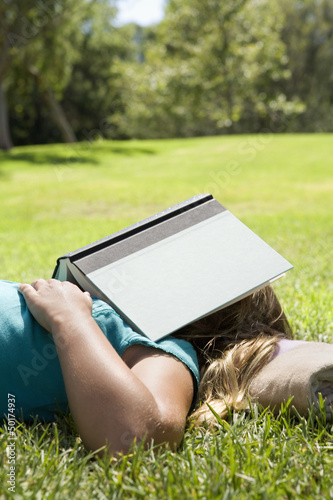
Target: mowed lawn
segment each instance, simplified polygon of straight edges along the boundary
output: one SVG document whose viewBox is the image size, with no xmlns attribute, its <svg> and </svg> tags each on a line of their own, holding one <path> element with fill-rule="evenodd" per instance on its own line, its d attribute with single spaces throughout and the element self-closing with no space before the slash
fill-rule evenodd
<svg viewBox="0 0 333 500">
<path fill-rule="evenodd" d="M 38 277 L 47 278 L 51 276 L 58 257 L 199 193 L 209 192 L 292 263 L 295 267 L 275 287 L 298 338 L 331 342 L 333 329 L 332 305 L 333 301 L 333 138 L 333 134 L 293 135 L 264 134 L 190 139 L 122 142 L 116 141 L 14 148 L 10 153 L 0 153 L 0 278 L 28 282 Z M 60 418 L 57 424 L 22 425 L 17 427 L 16 493 L 9 492 L 7 483 L 9 467 L 5 452 L 8 440 L 5 428 L 1 431 L 0 498 L 82 499 L 137 498 L 216 498 L 220 499 L 333 498 L 332 468 L 333 464 L 332 424 L 312 415 L 307 420 L 292 418 L 285 407 L 276 419 L 267 411 L 254 407 L 251 415 L 231 415 L 227 423 L 217 424 L 216 432 L 189 429 L 177 454 L 165 449 L 144 449 L 134 446 L 130 454 L 118 459 L 96 459 L 86 453 L 70 421 Z"/>
</svg>

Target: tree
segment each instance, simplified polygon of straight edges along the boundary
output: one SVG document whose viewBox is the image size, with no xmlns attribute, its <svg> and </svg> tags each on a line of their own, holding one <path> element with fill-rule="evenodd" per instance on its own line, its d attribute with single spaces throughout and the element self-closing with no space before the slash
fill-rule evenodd
<svg viewBox="0 0 333 500">
<path fill-rule="evenodd" d="M 304 103 L 304 112 L 294 119 L 291 129 L 299 131 L 333 131 L 333 10 L 332 0 L 305 0 L 294 2 L 282 0 L 279 6 L 284 15 L 282 38 L 287 48 L 288 66 L 292 77 L 285 84 L 285 93 L 291 98 L 296 93 Z"/>
<path fill-rule="evenodd" d="M 8 0 L 2 5 L 0 12 L 1 25 L 0 44 L 1 50 L 0 83 L 1 115 L 0 126 L 0 147 L 7 149 L 11 147 L 6 104 L 5 91 L 10 86 L 13 93 L 15 89 L 14 74 L 28 72 L 31 77 L 35 79 L 37 87 L 49 109 L 50 116 L 61 132 L 62 137 L 65 142 L 72 142 L 76 140 L 75 136 L 63 110 L 59 103 L 63 91 L 69 80 L 71 73 L 71 67 L 79 55 L 78 50 L 84 31 L 85 26 L 95 4 L 99 4 L 99 0 L 41 0 L 37 2 L 32 0 Z"/>
<path fill-rule="evenodd" d="M 208 0 L 204 3 L 199 0 L 169 0 L 165 17 L 161 24 L 147 34 L 144 46 L 145 61 L 141 66 L 124 64 L 126 79 L 127 107 L 125 116 L 117 118 L 131 134 L 140 137 L 147 135 L 156 137 L 202 135 L 245 131 L 257 131 L 268 126 L 272 116 L 279 112 L 291 114 L 301 108 L 297 99 L 288 101 L 283 91 L 282 83 L 289 78 L 285 45 L 281 38 L 283 15 L 273 0 Z"/>
<path fill-rule="evenodd" d="M 56 98 L 55 105 L 60 104 L 63 109 L 74 133 L 78 140 L 93 140 L 99 137 L 119 137 L 116 125 L 110 123 L 109 118 L 116 111 L 121 113 L 123 108 L 122 97 L 123 80 L 117 69 L 117 60 L 135 60 L 135 45 L 133 41 L 135 30 L 133 26 L 115 27 L 113 22 L 116 11 L 109 0 L 98 0 L 91 2 L 84 2 L 85 10 L 71 12 L 69 18 L 72 22 L 67 28 L 64 19 L 60 19 L 62 36 L 58 41 L 54 33 L 43 35 L 30 50 L 26 51 L 23 62 L 18 58 L 13 60 L 7 80 L 11 127 L 12 133 L 18 144 L 57 142 L 64 140 L 59 130 L 52 125 L 51 104 L 48 98 L 49 88 Z M 123 132 L 120 137 L 128 137 Z"/>
<path fill-rule="evenodd" d="M 71 122 L 79 140 L 91 141 L 103 137 L 113 138 L 118 137 L 124 138 L 128 137 L 126 133 L 119 133 L 116 124 L 111 122 L 110 117 L 117 113 L 122 114 L 124 107 L 122 95 L 124 82 L 122 74 L 118 70 L 118 61 L 135 61 L 135 45 L 133 41 L 135 30 L 134 26 L 117 27 L 113 25 L 114 12 L 96 6 L 94 13 L 84 34 L 80 48 L 80 56 L 73 65 L 70 79 L 64 91 L 62 103 L 71 119 Z"/>
<path fill-rule="evenodd" d="M 12 148 L 12 141 L 9 128 L 8 110 L 7 106 L 6 93 L 5 77 L 11 62 L 14 42 L 13 35 L 16 33 L 19 20 L 19 11 L 18 6 L 10 0 L 7 0 L 0 4 L 0 148 L 6 150 Z M 29 2 L 24 1 L 22 4 L 22 9 L 23 15 L 29 7 Z"/>
</svg>

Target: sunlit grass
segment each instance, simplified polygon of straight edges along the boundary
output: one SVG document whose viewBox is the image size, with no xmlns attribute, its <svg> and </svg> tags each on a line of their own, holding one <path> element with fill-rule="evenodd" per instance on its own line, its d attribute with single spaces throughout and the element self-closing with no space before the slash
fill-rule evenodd
<svg viewBox="0 0 333 500">
<path fill-rule="evenodd" d="M 331 342 L 333 326 L 332 304 L 333 192 L 333 135 L 316 135 L 236 136 L 178 140 L 86 143 L 73 146 L 56 145 L 18 148 L 9 153 L 0 153 L 0 229 L 1 247 L 0 264 L 1 278 L 22 281 L 51 277 L 57 257 L 201 192 L 210 192 L 223 204 L 293 263 L 294 269 L 275 286 L 298 338 Z M 98 498 L 216 498 L 223 499 L 296 498 L 332 498 L 332 428 L 314 417 L 307 420 L 291 419 L 287 409 L 276 419 L 268 412 L 261 413 L 256 409 L 252 418 L 244 414 L 230 417 L 228 425 L 218 426 L 215 433 L 189 429 L 179 451 L 134 449 L 130 454 L 117 461 L 110 459 L 92 459 L 85 451 L 70 420 L 61 419 L 48 427 L 40 423 L 20 426 L 17 431 L 16 498 Z M 5 452 L 8 435 L 4 430 L 1 435 L 1 499 L 9 496 L 6 484 L 8 469 Z"/>
</svg>

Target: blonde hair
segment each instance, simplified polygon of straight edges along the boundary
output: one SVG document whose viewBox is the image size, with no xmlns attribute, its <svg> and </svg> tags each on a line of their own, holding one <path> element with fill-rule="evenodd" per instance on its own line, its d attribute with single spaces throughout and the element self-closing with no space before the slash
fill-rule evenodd
<svg viewBox="0 0 333 500">
<path fill-rule="evenodd" d="M 208 423 L 208 425 L 215 423 L 216 419 L 209 406 L 222 418 L 226 418 L 229 411 L 248 408 L 249 400 L 248 392 L 250 384 L 254 377 L 270 360 L 276 348 L 277 342 L 282 338 L 290 338 L 292 334 L 291 329 L 280 304 L 272 288 L 268 286 L 236 303 L 199 320 L 178 331 L 176 336 L 187 340 L 192 343 L 197 352 L 200 371 L 200 385 L 198 391 L 197 407 L 190 417 L 195 424 Z"/>
</svg>

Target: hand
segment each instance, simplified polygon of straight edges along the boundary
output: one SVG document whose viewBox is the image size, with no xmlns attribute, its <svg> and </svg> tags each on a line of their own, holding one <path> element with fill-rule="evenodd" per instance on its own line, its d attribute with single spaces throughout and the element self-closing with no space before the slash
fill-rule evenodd
<svg viewBox="0 0 333 500">
<path fill-rule="evenodd" d="M 75 285 L 69 282 L 62 282 L 54 279 L 46 280 L 40 279 L 28 284 L 22 284 L 17 287 L 24 297 L 29 310 L 40 325 L 51 333 L 56 326 L 62 323 L 70 323 L 77 318 L 83 319 L 84 317 L 91 316 L 92 308 L 92 301 L 89 292 L 83 292 Z"/>
</svg>

